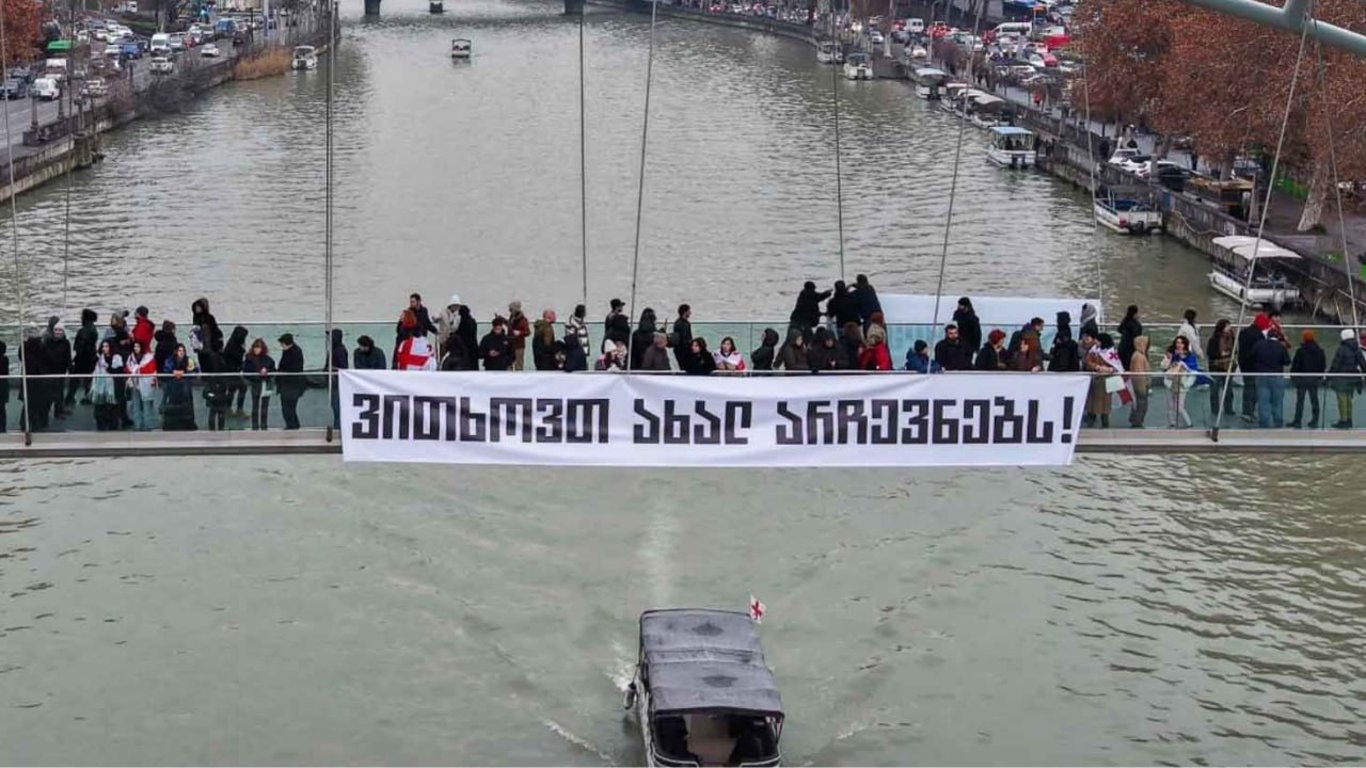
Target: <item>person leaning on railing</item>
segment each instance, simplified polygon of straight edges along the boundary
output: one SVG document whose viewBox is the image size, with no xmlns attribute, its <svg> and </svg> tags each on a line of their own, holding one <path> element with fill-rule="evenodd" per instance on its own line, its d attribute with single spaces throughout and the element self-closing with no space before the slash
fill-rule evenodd
<svg viewBox="0 0 1366 768">
<path fill-rule="evenodd" d="M 1301 428 L 1305 400 L 1307 396 L 1310 402 L 1312 415 L 1308 425 L 1310 429 L 1318 428 L 1320 420 L 1320 399 L 1319 390 L 1324 380 L 1322 375 L 1327 369 L 1326 354 L 1317 341 L 1313 330 L 1305 330 L 1302 334 L 1302 343 L 1296 351 L 1291 364 L 1291 378 L 1296 391 L 1296 403 L 1293 419 L 1288 425 L 1293 428 Z"/>
<path fill-rule="evenodd" d="M 1215 325 L 1206 348 L 1206 356 L 1212 380 L 1209 390 L 1210 418 L 1215 418 L 1220 410 L 1220 399 L 1223 398 L 1223 411 L 1226 416 L 1234 413 L 1233 388 L 1226 385 L 1227 378 L 1233 375 L 1234 367 L 1233 351 L 1234 343 L 1234 331 L 1230 320 L 1222 317 Z"/>
<path fill-rule="evenodd" d="M 1339 420 L 1332 427 L 1340 429 L 1349 429 L 1353 427 L 1353 417 L 1352 412 L 1354 395 L 1360 393 L 1366 380 L 1366 359 L 1352 329 L 1343 329 L 1340 335 L 1341 343 L 1335 354 L 1329 373 L 1334 375 L 1330 378 L 1330 385 L 1337 397 Z"/>
</svg>

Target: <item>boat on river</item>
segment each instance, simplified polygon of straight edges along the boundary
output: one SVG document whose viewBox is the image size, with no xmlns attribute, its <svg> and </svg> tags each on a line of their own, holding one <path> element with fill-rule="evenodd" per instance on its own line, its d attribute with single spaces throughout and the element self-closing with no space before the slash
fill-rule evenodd
<svg viewBox="0 0 1366 768">
<path fill-rule="evenodd" d="M 451 57 L 454 59 L 469 59 L 471 56 L 472 45 L 470 40 L 461 38 L 452 39 L 451 48 Z"/>
<path fill-rule="evenodd" d="M 1034 167 L 1036 156 L 1033 146 L 1034 134 L 1029 130 L 1014 126 L 994 126 L 989 129 L 990 138 L 986 150 L 988 158 L 993 162 L 1004 167 L 1019 169 Z"/>
<path fill-rule="evenodd" d="M 1006 100 L 979 89 L 971 88 L 959 83 L 950 83 L 945 86 L 944 96 L 941 100 L 941 108 L 955 115 L 963 117 L 976 126 L 985 130 L 994 126 L 1006 124 L 1005 115 L 1008 104 Z"/>
<path fill-rule="evenodd" d="M 843 67 L 845 78 L 849 80 L 873 80 L 873 71 L 867 54 L 862 52 L 856 52 L 846 55 Z"/>
<path fill-rule="evenodd" d="M 918 97 L 929 100 L 938 100 L 944 94 L 944 87 L 950 76 L 945 72 L 935 67 L 923 67 L 913 70 L 912 79 L 915 83 L 915 92 Z"/>
<path fill-rule="evenodd" d="M 817 62 L 823 64 L 840 64 L 844 62 L 844 56 L 842 51 L 836 42 L 830 40 L 826 40 L 819 43 L 817 50 Z"/>
<path fill-rule="evenodd" d="M 1117 233 L 1141 235 L 1160 232 L 1163 227 L 1162 213 L 1151 188 L 1142 186 L 1102 186 L 1097 190 L 1093 207 L 1096 222 Z"/>
<path fill-rule="evenodd" d="M 753 766 L 757 768 L 781 765 L 779 741 L 785 716 L 772 671 L 766 666 L 755 623 L 746 613 L 701 609 L 646 610 L 639 618 L 639 652 L 635 678 L 626 691 L 625 709 L 635 711 L 644 741 L 646 761 L 649 766 Z"/>
<path fill-rule="evenodd" d="M 1301 304 L 1302 298 L 1299 290 L 1286 272 L 1302 259 L 1299 254 L 1264 240 L 1249 236 L 1226 236 L 1212 239 L 1213 244 L 1227 250 L 1233 257 L 1232 266 L 1217 264 L 1208 277 L 1212 288 L 1250 307 L 1279 307 Z"/>
<path fill-rule="evenodd" d="M 294 48 L 292 57 L 291 68 L 299 71 L 316 69 L 318 64 L 316 53 L 316 49 L 312 46 L 298 46 Z"/>
<path fill-rule="evenodd" d="M 429 0 L 429 13 L 434 14 L 440 14 L 444 13 L 443 0 Z"/>
</svg>

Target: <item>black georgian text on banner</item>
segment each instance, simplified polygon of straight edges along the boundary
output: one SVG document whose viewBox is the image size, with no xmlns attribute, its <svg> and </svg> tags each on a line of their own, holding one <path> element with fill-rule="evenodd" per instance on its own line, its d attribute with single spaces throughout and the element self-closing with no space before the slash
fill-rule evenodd
<svg viewBox="0 0 1366 768">
<path fill-rule="evenodd" d="M 831 375 L 752 377 L 704 377 L 603 374 L 357 371 L 343 370 L 340 385 L 344 460 L 465 464 L 744 467 L 847 466 L 1068 465 L 1072 461 L 1089 380 L 1086 375 L 1050 374 Z"/>
</svg>

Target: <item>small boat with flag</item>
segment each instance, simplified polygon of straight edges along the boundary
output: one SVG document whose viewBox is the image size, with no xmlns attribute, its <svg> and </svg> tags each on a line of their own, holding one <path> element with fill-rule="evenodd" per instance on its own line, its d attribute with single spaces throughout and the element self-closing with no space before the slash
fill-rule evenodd
<svg viewBox="0 0 1366 768">
<path fill-rule="evenodd" d="M 454 59 L 468 59 L 471 57 L 472 45 L 469 39 L 460 38 L 452 39 L 450 56 Z"/>
<path fill-rule="evenodd" d="M 625 708 L 636 712 L 644 741 L 646 762 L 650 766 L 686 767 L 713 766 L 778 766 L 781 762 L 779 743 L 785 715 L 772 671 L 766 666 L 756 627 L 763 605 L 752 599 L 750 613 L 701 609 L 669 609 L 645 611 L 639 618 L 639 654 L 635 678 L 626 691 Z"/>
</svg>

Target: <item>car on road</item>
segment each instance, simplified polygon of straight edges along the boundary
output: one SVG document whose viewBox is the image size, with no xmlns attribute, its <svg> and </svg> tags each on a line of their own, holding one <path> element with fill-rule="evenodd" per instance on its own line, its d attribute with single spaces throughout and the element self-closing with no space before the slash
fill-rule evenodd
<svg viewBox="0 0 1366 768">
<path fill-rule="evenodd" d="M 152 36 L 150 44 L 150 52 L 154 55 L 162 55 L 171 53 L 170 36 L 165 33 L 157 33 Z"/>
<path fill-rule="evenodd" d="M 19 66 L 8 69 L 8 75 L 10 79 L 15 79 L 22 80 L 27 84 L 31 84 L 35 77 L 34 73 L 30 67 Z"/>
<path fill-rule="evenodd" d="M 201 57 L 210 58 L 216 58 L 220 56 L 220 51 L 216 44 L 209 43 L 201 47 L 200 55 Z"/>
<path fill-rule="evenodd" d="M 168 41 L 170 49 L 173 53 L 183 52 L 188 47 L 185 34 L 180 33 L 169 34 Z"/>
<path fill-rule="evenodd" d="M 24 99 L 28 97 L 29 93 L 29 85 L 26 79 L 16 78 L 11 78 L 4 84 L 4 95 L 6 100 Z"/>
<path fill-rule="evenodd" d="M 31 90 L 39 99 L 51 101 L 58 99 L 61 95 L 61 88 L 56 78 L 46 77 L 36 79 Z"/>
<path fill-rule="evenodd" d="M 882 45 L 884 42 L 884 37 L 881 31 L 873 28 L 870 33 L 870 40 L 873 45 Z"/>
<path fill-rule="evenodd" d="M 164 56 L 156 56 L 151 59 L 149 70 L 153 75 L 164 75 L 173 73 L 174 67 L 172 60 Z"/>
</svg>

